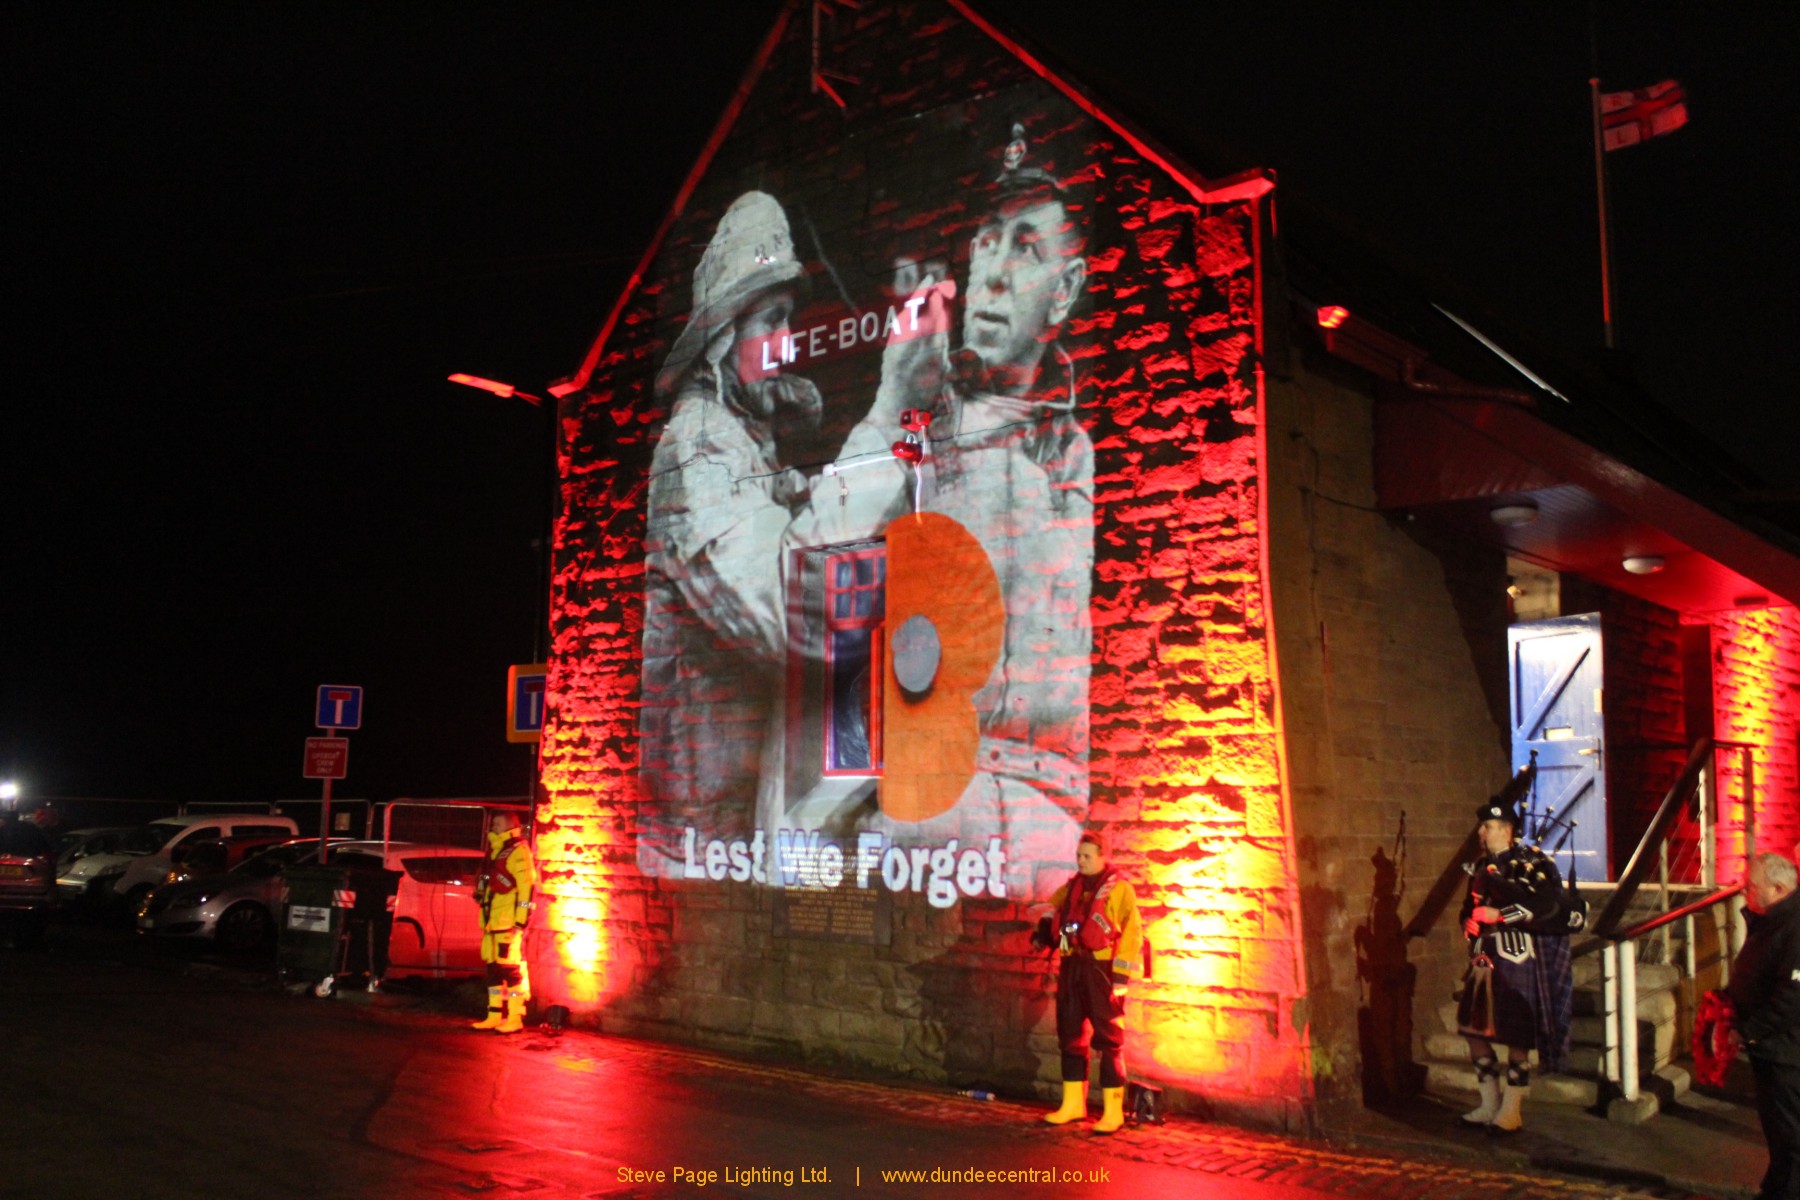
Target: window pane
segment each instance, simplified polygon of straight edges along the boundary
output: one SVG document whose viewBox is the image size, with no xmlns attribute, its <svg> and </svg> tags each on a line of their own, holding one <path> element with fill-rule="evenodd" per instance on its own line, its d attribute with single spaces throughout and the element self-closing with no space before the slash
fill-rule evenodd
<svg viewBox="0 0 1800 1200">
<path fill-rule="evenodd" d="M 829 721 L 828 768 L 838 770 L 867 770 L 870 766 L 869 728 L 870 724 L 870 630 L 834 630 L 831 637 L 831 657 L 828 666 Z"/>
</svg>

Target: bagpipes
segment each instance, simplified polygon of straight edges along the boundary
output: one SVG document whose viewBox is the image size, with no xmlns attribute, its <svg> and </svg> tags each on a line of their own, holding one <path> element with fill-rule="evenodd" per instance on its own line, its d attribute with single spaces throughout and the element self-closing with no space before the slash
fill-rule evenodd
<svg viewBox="0 0 1800 1200">
<path fill-rule="evenodd" d="M 1534 748 L 1530 753 L 1528 765 L 1515 777 L 1514 784 L 1525 781 L 1520 790 L 1532 803 L 1521 810 L 1528 827 L 1520 832 L 1527 843 L 1542 850 L 1548 833 L 1561 832 L 1556 842 L 1546 852 L 1552 863 L 1569 842 L 1579 823 L 1548 808 L 1539 813 L 1534 809 L 1537 798 L 1537 752 Z M 1571 847 L 1568 874 L 1564 877 L 1561 900 L 1567 928 L 1561 932 L 1571 936 L 1586 928 L 1591 906 L 1577 887 L 1577 856 Z"/>
<path fill-rule="evenodd" d="M 1696 1014 L 1692 1045 L 1695 1078 L 1701 1084 L 1713 1087 L 1722 1087 L 1736 1050 L 1734 1035 L 1734 1008 L 1728 996 L 1718 991 L 1708 991 L 1703 996 Z"/>
</svg>

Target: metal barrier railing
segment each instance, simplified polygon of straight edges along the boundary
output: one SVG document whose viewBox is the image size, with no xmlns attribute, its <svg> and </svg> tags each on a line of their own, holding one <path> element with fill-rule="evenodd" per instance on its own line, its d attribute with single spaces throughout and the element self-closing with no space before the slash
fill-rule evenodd
<svg viewBox="0 0 1800 1200">
<path fill-rule="evenodd" d="M 1680 777 L 1669 790 L 1592 929 L 1595 938 L 1574 950 L 1577 956 L 1598 951 L 1602 955 L 1604 1036 L 1603 1074 L 1626 1101 L 1640 1096 L 1638 1026 L 1637 964 L 1639 940 L 1652 934 L 1667 939 L 1666 930 L 1678 920 L 1684 923 L 1686 979 L 1698 979 L 1696 917 L 1712 912 L 1719 949 L 1718 967 L 1722 984 L 1729 981 L 1731 962 L 1743 939 L 1741 886 L 1717 889 L 1719 813 L 1715 771 L 1719 752 L 1738 752 L 1746 864 L 1754 854 L 1754 747 L 1747 743 L 1702 739 L 1695 744 Z M 1701 898 L 1671 909 L 1667 851 L 1669 836 L 1689 802 L 1694 802 L 1700 849 Z M 1663 912 L 1621 928 L 1632 900 L 1642 887 L 1653 863 L 1658 867 Z"/>
</svg>

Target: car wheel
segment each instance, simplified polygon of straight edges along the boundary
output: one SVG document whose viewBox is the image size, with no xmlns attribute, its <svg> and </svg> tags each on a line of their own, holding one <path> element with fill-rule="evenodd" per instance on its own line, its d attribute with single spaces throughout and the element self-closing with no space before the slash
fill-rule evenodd
<svg viewBox="0 0 1800 1200">
<path fill-rule="evenodd" d="M 247 902 L 235 905 L 224 912 L 218 919 L 215 938 L 222 949 L 232 953 L 249 953 L 266 947 L 273 932 L 273 921 L 269 913 L 259 905 Z"/>
</svg>

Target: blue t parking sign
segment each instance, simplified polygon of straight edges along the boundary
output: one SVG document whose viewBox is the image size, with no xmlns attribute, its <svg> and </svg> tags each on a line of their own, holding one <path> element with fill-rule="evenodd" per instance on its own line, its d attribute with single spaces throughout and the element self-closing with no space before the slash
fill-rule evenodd
<svg viewBox="0 0 1800 1200">
<path fill-rule="evenodd" d="M 540 738 L 544 717 L 545 686 L 547 673 L 547 664 L 526 664 L 511 666 L 508 673 L 507 740 L 513 742 L 536 742 Z"/>
<path fill-rule="evenodd" d="M 318 690 L 316 717 L 316 727 L 324 729 L 359 729 L 363 689 L 359 686 L 333 685 L 321 685 Z"/>
</svg>

